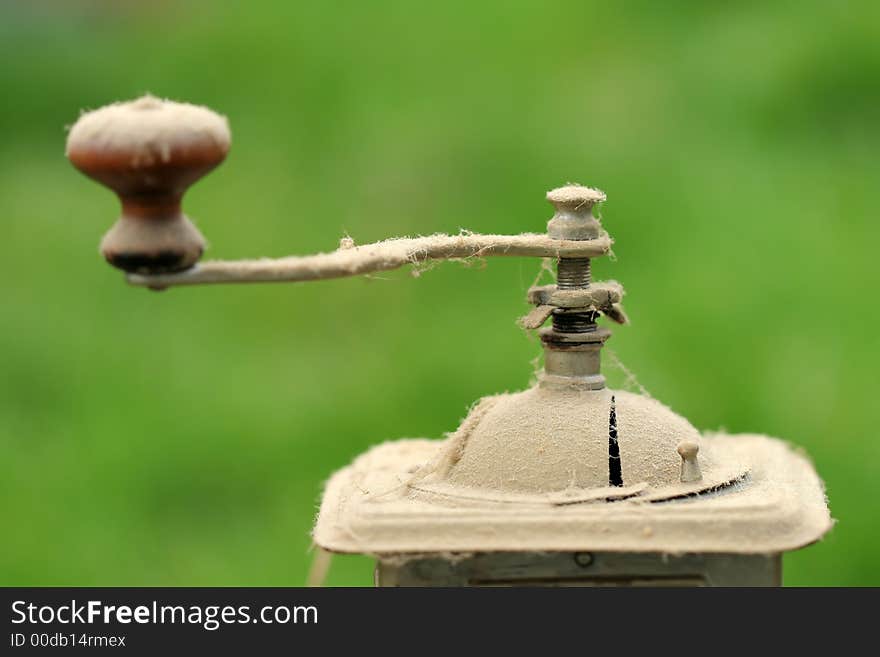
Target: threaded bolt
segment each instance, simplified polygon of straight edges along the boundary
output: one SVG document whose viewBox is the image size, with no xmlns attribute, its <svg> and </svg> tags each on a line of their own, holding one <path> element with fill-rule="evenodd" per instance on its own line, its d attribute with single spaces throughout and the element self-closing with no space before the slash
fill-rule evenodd
<svg viewBox="0 0 880 657">
<path fill-rule="evenodd" d="M 598 220 L 592 215 L 592 208 L 595 203 L 605 200 L 605 194 L 598 190 L 577 185 L 568 185 L 548 192 L 547 199 L 554 205 L 556 212 L 548 223 L 548 235 L 554 239 L 577 240 L 594 239 L 599 236 L 601 229 Z M 591 262 L 589 258 L 560 258 L 557 262 L 557 287 L 561 290 L 587 289 L 591 281 Z M 597 312 L 572 312 L 559 309 L 553 313 L 553 330 L 562 333 L 584 333 L 596 330 Z"/>
<path fill-rule="evenodd" d="M 566 290 L 581 289 L 588 287 L 591 281 L 591 262 L 590 258 L 560 258 L 557 263 L 557 285 L 558 289 Z"/>
<path fill-rule="evenodd" d="M 560 333 L 588 333 L 596 330 L 597 326 L 596 321 L 599 313 L 591 312 L 555 312 L 552 317 L 552 322 L 553 330 Z"/>
</svg>

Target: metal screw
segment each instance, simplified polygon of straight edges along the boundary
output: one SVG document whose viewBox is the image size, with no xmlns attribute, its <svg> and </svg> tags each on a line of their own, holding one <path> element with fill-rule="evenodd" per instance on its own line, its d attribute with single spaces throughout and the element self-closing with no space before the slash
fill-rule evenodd
<svg viewBox="0 0 880 657">
<path fill-rule="evenodd" d="M 551 238 L 565 240 L 585 240 L 598 238 L 602 228 L 592 213 L 593 204 L 606 200 L 605 194 L 598 190 L 578 185 L 568 185 L 547 192 L 547 199 L 554 205 L 556 212 L 548 223 L 548 234 Z M 588 288 L 591 281 L 591 262 L 589 258 L 560 258 L 557 263 L 557 289 L 571 290 Z M 553 330 L 560 333 L 586 333 L 596 330 L 597 312 L 575 312 L 564 309 L 557 309 L 553 314 Z"/>
<path fill-rule="evenodd" d="M 577 565 L 584 568 L 588 567 L 593 564 L 594 559 L 592 554 L 588 552 L 579 552 L 574 554 L 574 560 Z"/>
<path fill-rule="evenodd" d="M 591 281 L 591 262 L 590 258 L 560 258 L 557 262 L 557 288 L 566 290 L 587 288 Z"/>
</svg>

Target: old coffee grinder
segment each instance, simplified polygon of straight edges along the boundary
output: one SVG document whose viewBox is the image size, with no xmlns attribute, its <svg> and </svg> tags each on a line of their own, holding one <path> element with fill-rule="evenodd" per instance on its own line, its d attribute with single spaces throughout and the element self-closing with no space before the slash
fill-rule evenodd
<svg viewBox="0 0 880 657">
<path fill-rule="evenodd" d="M 230 147 L 227 119 L 206 108 L 148 96 L 83 114 L 68 133 L 67 155 L 77 169 L 118 193 L 122 215 L 102 240 L 101 250 L 108 263 L 124 271 L 129 284 L 159 290 L 181 285 L 308 281 L 367 274 L 432 260 L 503 256 L 550 258 L 556 263 L 556 284 L 531 287 L 527 297 L 535 309 L 520 321 L 523 328 L 540 332 L 545 364 L 532 388 L 486 397 L 475 403 L 459 428 L 443 440 L 407 439 L 378 444 L 328 480 L 313 534 L 314 542 L 324 551 L 375 555 L 377 585 L 543 585 L 614 586 L 780 585 L 782 553 L 816 542 L 832 527 L 823 486 L 808 459 L 785 442 L 760 435 L 701 435 L 687 420 L 649 396 L 607 388 L 600 367 L 601 351 L 611 332 L 596 323 L 601 316 L 625 324 L 620 284 L 592 281 L 591 260 L 609 254 L 612 241 L 592 212 L 606 194 L 585 186 L 567 185 L 546 193 L 555 210 L 545 233 L 513 235 L 436 235 L 356 245 L 347 237 L 334 252 L 276 259 L 200 262 L 205 239 L 180 209 L 185 189 L 223 161 Z"/>
</svg>

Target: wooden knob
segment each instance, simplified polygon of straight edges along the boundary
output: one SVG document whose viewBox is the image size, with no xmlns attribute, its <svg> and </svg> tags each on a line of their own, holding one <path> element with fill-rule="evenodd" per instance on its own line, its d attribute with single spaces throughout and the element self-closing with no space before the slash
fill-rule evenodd
<svg viewBox="0 0 880 657">
<path fill-rule="evenodd" d="M 181 210 L 181 200 L 187 188 L 223 161 L 230 147 L 230 133 L 226 118 L 205 107 L 163 100 L 148 95 L 133 101 L 113 104 L 82 115 L 69 132 L 66 153 L 72 164 L 85 174 L 115 191 L 121 200 L 122 210 L 120 218 L 101 241 L 101 252 L 110 264 L 125 271 L 151 274 L 184 270 L 195 264 L 206 246 L 203 236 Z"/>
</svg>

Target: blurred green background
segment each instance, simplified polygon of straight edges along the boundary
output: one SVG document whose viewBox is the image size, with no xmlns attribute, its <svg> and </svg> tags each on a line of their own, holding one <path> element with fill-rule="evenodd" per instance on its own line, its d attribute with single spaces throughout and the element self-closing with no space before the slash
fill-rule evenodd
<svg viewBox="0 0 880 657">
<path fill-rule="evenodd" d="M 130 288 L 97 255 L 97 241 L 119 213 L 115 197 L 75 171 L 63 157 L 65 130 L 82 110 L 146 92 L 208 105 L 229 116 L 234 142 L 229 161 L 190 191 L 184 206 L 212 243 L 208 257 L 276 256 L 333 249 L 344 232 L 359 242 L 438 231 L 542 231 L 551 213 L 543 192 L 571 180 L 605 189 L 604 224 L 616 239 L 617 260 L 596 262 L 596 276 L 624 281 L 632 326 L 617 329 L 609 347 L 651 393 L 704 429 L 775 434 L 805 447 L 826 481 L 837 526 L 825 541 L 785 558 L 785 583 L 792 585 L 880 585 L 877 477 L 880 472 L 877 308 L 880 166 L 880 5 L 872 2 L 667 2 L 271 2 L 0 2 L 0 218 L 0 287 L 0 583 L 7 585 L 301 585 L 309 568 L 309 532 L 326 476 L 377 441 L 402 436 L 442 437 L 480 395 L 526 387 L 540 345 L 515 326 L 538 261 L 493 259 L 484 268 L 445 264 L 416 278 L 406 272 L 306 285 L 179 289 L 160 294 Z M 362 556 L 335 559 L 328 584 L 370 584 L 372 563 Z M 624 374 L 608 365 L 610 380 L 621 386 Z"/>
</svg>

